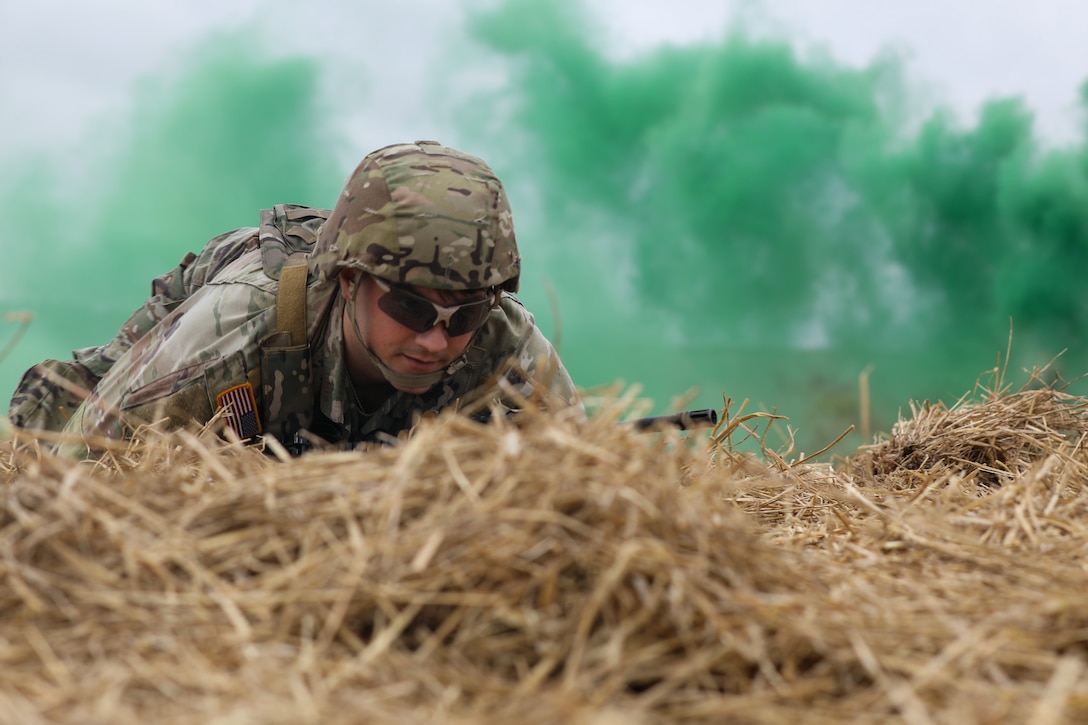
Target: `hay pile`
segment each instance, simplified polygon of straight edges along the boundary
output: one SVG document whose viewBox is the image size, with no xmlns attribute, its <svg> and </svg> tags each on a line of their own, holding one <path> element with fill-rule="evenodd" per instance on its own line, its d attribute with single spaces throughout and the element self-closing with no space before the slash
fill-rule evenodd
<svg viewBox="0 0 1088 725">
<path fill-rule="evenodd" d="M 727 441 L 634 432 L 614 424 L 615 411 L 580 422 L 533 414 L 485 427 L 451 415 L 424 422 L 402 447 L 361 453 L 315 453 L 290 461 L 182 432 L 120 447 L 96 463 L 72 463 L 43 452 L 33 438 L 16 437 L 0 447 L 0 717 L 6 722 L 321 723 L 390 722 L 648 723 L 665 722 L 1075 722 L 1088 716 L 1086 510 L 1085 401 L 1051 390 L 1031 390 L 956 406 L 918 409 L 885 440 L 831 466 L 741 455 Z"/>
</svg>

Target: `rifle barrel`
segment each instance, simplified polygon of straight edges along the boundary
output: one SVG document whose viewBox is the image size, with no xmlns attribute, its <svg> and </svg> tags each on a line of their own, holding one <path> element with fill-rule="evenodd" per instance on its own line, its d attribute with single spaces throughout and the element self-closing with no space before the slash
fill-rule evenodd
<svg viewBox="0 0 1088 725">
<path fill-rule="evenodd" d="M 718 415 L 714 408 L 703 409 L 682 411 L 678 413 L 668 415 L 647 417 L 634 420 L 629 424 L 637 430 L 674 427 L 680 430 L 688 430 L 700 427 L 717 425 Z"/>
</svg>

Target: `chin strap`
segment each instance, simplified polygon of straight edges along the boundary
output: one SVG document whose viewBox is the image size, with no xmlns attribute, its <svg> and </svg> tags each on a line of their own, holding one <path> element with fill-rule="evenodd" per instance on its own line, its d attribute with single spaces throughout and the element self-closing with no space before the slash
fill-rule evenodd
<svg viewBox="0 0 1088 725">
<path fill-rule="evenodd" d="M 357 339 L 371 360 L 387 381 L 397 388 L 429 388 L 439 382 L 451 376 L 466 364 L 467 360 L 464 354 L 457 358 L 444 368 L 433 372 L 416 375 L 410 375 L 397 372 L 384 363 L 371 349 L 364 339 L 358 324 L 355 300 L 362 275 L 357 275 L 354 280 L 350 289 L 350 298 L 347 305 L 348 313 Z"/>
</svg>

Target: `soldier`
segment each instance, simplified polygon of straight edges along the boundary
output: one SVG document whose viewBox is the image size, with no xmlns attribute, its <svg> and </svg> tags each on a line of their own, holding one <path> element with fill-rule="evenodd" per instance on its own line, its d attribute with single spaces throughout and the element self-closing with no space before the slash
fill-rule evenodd
<svg viewBox="0 0 1088 725">
<path fill-rule="evenodd" d="M 153 281 L 152 295 L 107 345 L 74 351 L 74 361 L 46 361 L 28 370 L 16 390 L 8 417 L 15 426 L 81 435 L 89 446 L 99 437 L 118 439 L 130 435 L 138 425 L 166 419 L 172 428 L 219 419 L 243 440 L 267 434 L 299 449 L 315 439 L 343 445 L 394 436 L 410 428 L 419 416 L 464 402 L 484 384 L 501 405 L 516 407 L 529 398 L 553 409 L 581 405 L 573 384 L 553 349 L 515 296 L 521 271 L 510 207 L 501 182 L 481 159 L 428 140 L 382 148 L 366 156 L 348 179 L 332 211 L 283 204 L 262 212 L 260 227 L 235 230 L 212 239 L 199 255 L 188 254 L 175 270 Z"/>
</svg>

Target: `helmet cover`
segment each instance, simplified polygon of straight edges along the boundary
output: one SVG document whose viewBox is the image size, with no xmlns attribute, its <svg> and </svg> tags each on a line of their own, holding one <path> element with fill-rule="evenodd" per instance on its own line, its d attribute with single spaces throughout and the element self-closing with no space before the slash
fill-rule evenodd
<svg viewBox="0 0 1088 725">
<path fill-rule="evenodd" d="M 511 210 L 504 188 L 487 164 L 475 156 L 429 141 L 387 146 L 366 156 L 348 179 L 317 240 L 311 262 L 327 281 L 345 267 L 359 269 L 393 283 L 451 290 L 472 290 L 498 287 L 515 293 L 521 271 Z"/>
</svg>

